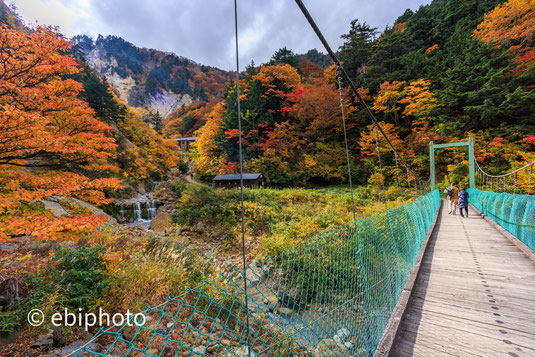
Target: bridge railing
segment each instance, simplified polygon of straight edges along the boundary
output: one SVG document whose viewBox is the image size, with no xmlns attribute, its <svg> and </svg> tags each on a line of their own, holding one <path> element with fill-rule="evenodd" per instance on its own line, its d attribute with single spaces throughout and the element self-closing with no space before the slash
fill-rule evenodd
<svg viewBox="0 0 535 357">
<path fill-rule="evenodd" d="M 499 193 L 474 189 L 468 189 L 470 202 L 479 210 L 497 223 L 525 244 L 530 248 L 535 251 L 535 196 L 529 195 L 514 194 L 503 192 Z"/>
<path fill-rule="evenodd" d="M 320 234 L 314 238 L 279 255 L 247 267 L 246 274 L 237 269 L 231 275 L 220 275 L 216 282 L 205 281 L 200 287 L 189 289 L 181 297 L 171 298 L 158 307 L 149 307 L 143 312 L 146 323 L 141 326 L 135 325 L 135 321 L 112 329 L 101 329 L 92 340 L 78 351 L 78 355 L 179 356 L 365 356 L 373 355 L 405 284 L 424 238 L 431 225 L 440 202 L 440 193 L 436 190 L 410 202 L 365 219 L 361 219 Z M 247 281 L 247 292 L 243 288 L 244 274 Z M 97 350 L 95 341 L 103 348 Z"/>
</svg>

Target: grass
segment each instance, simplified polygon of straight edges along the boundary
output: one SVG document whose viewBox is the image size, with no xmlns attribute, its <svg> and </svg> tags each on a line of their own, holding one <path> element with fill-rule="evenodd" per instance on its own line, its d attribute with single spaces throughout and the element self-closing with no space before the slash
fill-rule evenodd
<svg viewBox="0 0 535 357">
<path fill-rule="evenodd" d="M 244 189 L 245 224 L 248 241 L 260 241 L 260 247 L 255 255 L 262 257 L 278 254 L 288 248 L 301 243 L 313 237 L 320 232 L 351 221 L 353 216 L 350 189 L 341 185 L 318 189 L 293 188 L 281 189 Z M 173 186 L 174 191 L 181 197 L 173 216 L 175 223 L 182 225 L 193 225 L 201 223 L 211 228 L 209 232 L 230 232 L 227 238 L 227 250 L 238 249 L 240 245 L 240 199 L 239 190 L 214 189 L 176 182 Z M 354 190 L 355 212 L 357 218 L 367 217 L 385 209 L 384 198 L 386 196 L 389 208 L 410 201 L 409 192 L 403 191 L 396 187 L 388 189 L 385 193 L 372 187 L 359 187 Z"/>
</svg>

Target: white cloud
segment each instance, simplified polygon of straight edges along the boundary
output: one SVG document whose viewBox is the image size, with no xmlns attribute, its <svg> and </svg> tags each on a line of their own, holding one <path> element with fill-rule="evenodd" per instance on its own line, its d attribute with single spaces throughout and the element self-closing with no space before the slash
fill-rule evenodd
<svg viewBox="0 0 535 357">
<path fill-rule="evenodd" d="M 25 21 L 37 21 L 41 24 L 59 25 L 64 34 L 70 37 L 82 33 L 94 36 L 98 34 L 120 36 L 138 46 L 170 51 L 198 62 L 230 70 L 235 66 L 234 51 L 234 17 L 233 0 L 31 0 L 13 0 Z M 277 49 L 285 46 L 297 53 L 302 53 L 313 48 L 324 51 L 319 41 L 294 2 L 290 0 L 239 0 L 240 60 L 242 68 L 252 60 L 257 64 L 266 62 Z M 428 4 L 431 0 L 377 0 L 373 2 L 360 0 L 307 0 L 305 4 L 335 51 L 341 44 L 340 35 L 348 31 L 350 21 L 356 18 L 382 30 L 386 25 L 390 24 L 408 8 L 416 10 L 419 5 Z"/>
</svg>

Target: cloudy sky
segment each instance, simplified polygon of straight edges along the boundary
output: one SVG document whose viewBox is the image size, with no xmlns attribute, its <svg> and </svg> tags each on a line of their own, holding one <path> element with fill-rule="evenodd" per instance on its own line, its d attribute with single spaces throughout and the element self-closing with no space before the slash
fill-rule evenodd
<svg viewBox="0 0 535 357">
<path fill-rule="evenodd" d="M 99 34 L 120 36 L 138 46 L 173 52 L 197 62 L 229 70 L 235 68 L 234 43 L 233 0 L 7 0 L 6 3 L 14 3 L 25 22 L 60 26 L 62 32 L 69 37 L 79 34 L 86 34 L 95 37 Z M 303 53 L 314 47 L 325 53 L 323 48 L 293 0 L 238 0 L 238 13 L 241 69 L 252 60 L 257 64 L 266 62 L 277 49 L 285 46 L 297 53 Z M 341 45 L 340 35 L 348 32 L 350 21 L 356 18 L 382 30 L 390 24 L 408 8 L 415 10 L 421 5 L 430 3 L 430 0 L 303 0 L 333 49 Z"/>
</svg>

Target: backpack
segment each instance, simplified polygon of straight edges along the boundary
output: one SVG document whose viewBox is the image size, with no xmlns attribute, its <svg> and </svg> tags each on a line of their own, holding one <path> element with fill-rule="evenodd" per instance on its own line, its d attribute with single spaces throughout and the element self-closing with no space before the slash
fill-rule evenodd
<svg viewBox="0 0 535 357">
<path fill-rule="evenodd" d="M 451 197 L 453 193 L 453 190 L 449 187 L 448 187 L 444 190 L 444 194 L 449 195 L 447 196 Z"/>
</svg>

